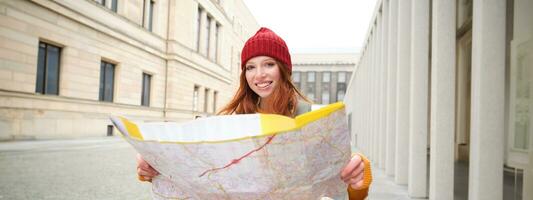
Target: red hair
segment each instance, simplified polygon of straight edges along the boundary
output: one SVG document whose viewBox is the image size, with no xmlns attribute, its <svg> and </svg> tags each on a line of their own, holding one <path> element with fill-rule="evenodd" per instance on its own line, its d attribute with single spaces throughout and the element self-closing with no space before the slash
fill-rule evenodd
<svg viewBox="0 0 533 200">
<path fill-rule="evenodd" d="M 295 86 L 292 82 L 289 70 L 280 62 L 276 60 L 277 65 L 280 71 L 281 78 L 280 79 L 280 83 L 271 95 L 273 106 L 269 106 L 270 110 L 263 110 L 259 108 L 259 97 L 249 86 L 246 79 L 245 70 L 242 71 L 240 77 L 240 85 L 236 93 L 233 98 L 218 114 L 226 115 L 229 114 L 251 114 L 259 112 L 260 113 L 279 114 L 292 117 L 295 113 L 299 97 L 305 101 L 310 102 Z"/>
</svg>

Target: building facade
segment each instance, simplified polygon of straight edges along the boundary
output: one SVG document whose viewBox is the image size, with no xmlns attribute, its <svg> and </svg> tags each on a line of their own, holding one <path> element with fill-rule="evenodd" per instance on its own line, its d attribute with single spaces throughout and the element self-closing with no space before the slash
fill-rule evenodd
<svg viewBox="0 0 533 200">
<path fill-rule="evenodd" d="M 293 67 L 292 78 L 293 82 L 300 91 L 316 104 L 326 105 L 332 103 L 343 100 L 345 95 L 349 79 L 357 62 L 357 54 L 294 54 L 291 56 Z"/>
<path fill-rule="evenodd" d="M 444 199 L 533 199 L 533 97 L 533 12 L 533 0 L 454 0 L 380 0 L 377 4 L 360 60 L 350 82 L 345 99 L 352 129 L 353 143 L 398 184 L 407 185 L 409 196 L 419 198 Z"/>
<path fill-rule="evenodd" d="M 35 138 L 63 138 L 112 134 L 113 129 L 108 119 L 109 115 L 121 115 L 139 121 L 166 120 L 179 121 L 215 113 L 233 94 L 238 84 L 240 51 L 246 39 L 258 30 L 258 23 L 241 0 L 83 0 L 76 1 L 64 0 L 2 0 L 0 7 L 0 140 Z"/>
</svg>

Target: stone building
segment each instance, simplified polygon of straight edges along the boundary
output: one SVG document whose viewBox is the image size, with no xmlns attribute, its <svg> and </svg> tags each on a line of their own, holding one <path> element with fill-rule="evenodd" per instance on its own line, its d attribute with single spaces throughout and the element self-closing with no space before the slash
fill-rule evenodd
<svg viewBox="0 0 533 200">
<path fill-rule="evenodd" d="M 320 104 L 324 105 L 343 100 L 350 76 L 357 62 L 357 54 L 350 54 L 317 53 L 313 54 L 295 54 L 291 55 L 293 66 L 292 80 L 299 89 L 302 92 L 311 100 L 316 104 Z"/>
<path fill-rule="evenodd" d="M 398 184 L 407 185 L 409 196 L 416 198 L 443 199 L 533 199 L 533 96 L 533 9 L 533 0 L 378 0 L 358 65 L 352 76 L 345 98 L 353 136 L 353 143 L 371 159 L 376 167 L 380 168 Z"/>
<path fill-rule="evenodd" d="M 238 83 L 240 51 L 246 39 L 258 30 L 258 23 L 241 0 L 21 0 L 1 0 L 0 5 L 0 140 L 35 138 L 63 138 L 112 134 L 113 130 L 108 119 L 109 115 L 118 115 L 141 121 L 164 120 L 178 121 L 212 114 L 231 98 Z"/>
</svg>

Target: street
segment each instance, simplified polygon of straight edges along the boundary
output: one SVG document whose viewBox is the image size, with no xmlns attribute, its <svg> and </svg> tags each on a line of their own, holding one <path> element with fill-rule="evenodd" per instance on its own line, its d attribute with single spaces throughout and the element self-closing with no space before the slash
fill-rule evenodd
<svg viewBox="0 0 533 200">
<path fill-rule="evenodd" d="M 17 141 L 13 142 L 0 142 L 0 199 L 19 200 L 32 199 L 52 199 L 56 200 L 65 199 L 151 199 L 150 190 L 151 184 L 137 181 L 136 173 L 135 150 L 120 137 L 103 137 L 83 139 L 60 140 Z"/>
</svg>

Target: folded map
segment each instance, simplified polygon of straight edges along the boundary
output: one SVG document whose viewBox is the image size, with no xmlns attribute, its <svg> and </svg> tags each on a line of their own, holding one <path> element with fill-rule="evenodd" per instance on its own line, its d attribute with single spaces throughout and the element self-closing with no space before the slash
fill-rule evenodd
<svg viewBox="0 0 533 200">
<path fill-rule="evenodd" d="M 152 182 L 153 199 L 227 199 L 238 200 L 261 199 L 317 199 L 328 197 L 336 199 L 345 198 L 347 186 L 340 178 L 340 172 L 350 159 L 350 137 L 343 103 L 338 102 L 292 118 L 280 115 L 268 114 L 246 114 L 217 116 L 197 119 L 182 123 L 162 122 L 138 123 L 123 117 L 111 117 L 112 122 L 125 138 L 160 175 L 156 176 Z"/>
</svg>

